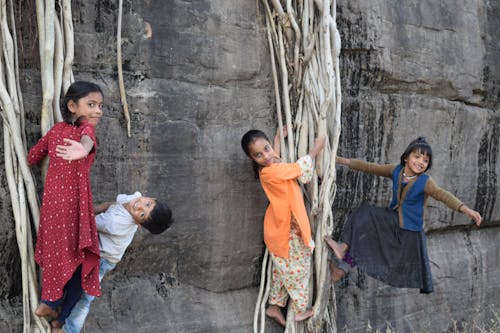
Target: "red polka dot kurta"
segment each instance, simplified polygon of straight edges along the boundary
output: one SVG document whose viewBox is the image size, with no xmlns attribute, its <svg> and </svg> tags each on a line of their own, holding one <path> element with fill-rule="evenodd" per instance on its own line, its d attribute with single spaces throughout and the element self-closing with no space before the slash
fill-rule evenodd
<svg viewBox="0 0 500 333">
<path fill-rule="evenodd" d="M 42 289 L 41 300 L 55 301 L 62 297 L 64 286 L 78 266 L 82 264 L 82 287 L 89 295 L 100 296 L 100 286 L 98 277 L 99 265 L 99 250 L 90 182 L 90 169 L 94 159 L 96 144 L 94 128 L 91 124 L 85 122 L 78 127 L 64 122 L 60 122 L 53 126 L 47 134 L 29 151 L 28 162 L 30 166 L 39 163 L 47 154 L 50 158 L 48 170 L 45 182 L 35 254 L 35 260 L 42 269 Z M 65 144 L 62 139 L 68 138 L 79 142 L 84 134 L 88 136 L 94 141 L 94 148 L 85 158 L 75 161 L 68 161 L 56 156 L 56 146 Z"/>
</svg>

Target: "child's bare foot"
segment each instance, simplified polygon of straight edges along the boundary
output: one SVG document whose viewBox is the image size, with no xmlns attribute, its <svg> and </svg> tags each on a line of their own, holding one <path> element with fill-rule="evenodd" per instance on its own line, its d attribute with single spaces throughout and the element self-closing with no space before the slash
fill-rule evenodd
<svg viewBox="0 0 500 333">
<path fill-rule="evenodd" d="M 61 328 L 63 325 L 63 323 L 58 320 L 52 320 L 51 323 L 51 327 L 54 328 Z"/>
<path fill-rule="evenodd" d="M 265 314 L 269 317 L 274 320 L 279 324 L 284 327 L 286 326 L 286 321 L 282 313 L 280 308 L 276 305 L 270 305 L 266 310 Z"/>
<path fill-rule="evenodd" d="M 348 247 L 347 244 L 343 243 L 339 243 L 335 241 L 330 237 L 325 235 L 324 239 L 325 241 L 328 245 L 333 251 L 335 256 L 341 261 L 344 257 Z"/>
<path fill-rule="evenodd" d="M 337 267 L 335 263 L 333 261 L 329 261 L 329 265 L 331 273 L 332 280 L 334 283 L 337 282 L 345 276 L 345 271 Z"/>
<path fill-rule="evenodd" d="M 314 311 L 311 307 L 311 309 L 309 309 L 300 314 L 296 314 L 295 317 L 295 321 L 302 321 L 310 317 L 314 314 Z"/>
<path fill-rule="evenodd" d="M 63 329 L 59 328 L 52 328 L 51 331 L 51 333 L 65 333 Z"/>
<path fill-rule="evenodd" d="M 48 305 L 43 303 L 40 303 L 36 309 L 35 312 L 36 315 L 40 317 L 56 318 L 58 317 L 58 313 Z"/>
</svg>

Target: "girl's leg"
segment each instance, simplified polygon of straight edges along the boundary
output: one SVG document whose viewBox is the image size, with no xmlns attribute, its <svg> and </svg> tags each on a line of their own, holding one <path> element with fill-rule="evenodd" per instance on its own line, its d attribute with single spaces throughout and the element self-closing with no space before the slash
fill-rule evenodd
<svg viewBox="0 0 500 333">
<path fill-rule="evenodd" d="M 38 306 L 35 311 L 35 314 L 40 317 L 45 317 L 50 319 L 54 319 L 58 317 L 57 307 L 59 306 L 60 302 L 56 301 L 57 302 L 53 302 L 41 300 L 40 304 Z"/>
<path fill-rule="evenodd" d="M 314 311 L 311 307 L 311 309 L 307 309 L 307 310 L 301 313 L 295 315 L 295 321 L 302 321 L 310 317 L 314 314 Z"/>
<path fill-rule="evenodd" d="M 40 303 L 35 310 L 35 314 L 39 317 L 44 317 L 49 320 L 51 320 L 55 319 L 59 316 L 58 309 L 61 305 L 64 297 L 64 293 L 63 292 L 63 296 L 59 299 L 55 301 L 50 301 L 42 299 L 40 299 Z"/>
<path fill-rule="evenodd" d="M 309 293 L 308 289 L 311 264 L 311 249 L 304 244 L 302 239 L 299 235 L 299 230 L 297 225 L 292 221 L 292 225 L 289 244 L 289 256 L 286 268 L 283 271 L 284 280 L 286 281 L 285 286 L 290 297 L 293 302 L 292 307 L 295 313 L 295 321 L 301 321 L 313 316 L 313 309 L 308 309 L 309 297 Z"/>
<path fill-rule="evenodd" d="M 348 249 L 348 245 L 345 243 L 339 243 L 335 241 L 330 237 L 325 235 L 324 239 L 325 241 L 328 245 L 333 251 L 336 258 L 340 260 L 343 260 L 346 253 Z"/>
<path fill-rule="evenodd" d="M 337 282 L 342 279 L 345 275 L 345 271 L 341 269 L 336 265 L 334 261 L 329 260 L 328 262 L 331 273 L 331 277 L 333 282 Z"/>
<path fill-rule="evenodd" d="M 265 312 L 266 315 L 274 320 L 279 324 L 284 327 L 286 326 L 286 320 L 282 312 L 280 307 L 276 305 L 269 305 Z"/>
<path fill-rule="evenodd" d="M 282 280 L 281 271 L 281 267 L 286 265 L 285 259 L 277 257 L 271 254 L 271 258 L 273 263 L 273 268 L 271 280 L 271 284 L 269 298 L 269 306 L 266 310 L 266 315 L 274 320 L 282 326 L 286 326 L 286 320 L 281 310 L 286 304 L 288 299 L 288 294 L 286 289 Z"/>
<path fill-rule="evenodd" d="M 82 295 L 83 291 L 81 283 L 81 272 L 82 266 L 80 265 L 74 272 L 72 277 L 66 284 L 64 288 L 65 292 L 65 296 L 62 305 L 61 313 L 59 314 L 58 321 L 62 324 L 69 315 L 72 309 L 78 301 Z"/>
<path fill-rule="evenodd" d="M 66 319 L 62 330 L 66 333 L 77 333 L 81 332 L 90 309 L 90 306 L 95 297 L 89 295 L 84 292 L 79 300 L 73 308 L 70 314 Z M 100 259 L 99 272 L 99 281 L 101 282 L 105 274 L 115 268 L 115 264 L 111 263 L 105 259 L 101 257 Z"/>
<path fill-rule="evenodd" d="M 35 314 L 40 317 L 46 317 L 50 319 L 58 319 L 53 325 L 53 327 L 60 327 L 66 317 L 70 313 L 71 309 L 79 298 L 82 292 L 81 281 L 81 265 L 75 271 L 64 287 L 63 295 L 58 301 L 51 301 L 41 300 L 41 302 L 35 311 Z M 56 310 L 62 306 L 61 313 Z"/>
</svg>

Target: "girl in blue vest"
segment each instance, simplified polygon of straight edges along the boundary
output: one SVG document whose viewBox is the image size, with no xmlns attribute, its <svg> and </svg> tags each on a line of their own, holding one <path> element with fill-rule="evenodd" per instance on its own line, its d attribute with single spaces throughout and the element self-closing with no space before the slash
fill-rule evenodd
<svg viewBox="0 0 500 333">
<path fill-rule="evenodd" d="M 393 193 L 392 200 L 388 208 L 376 207 L 364 204 L 353 212 L 346 223 L 339 243 L 327 236 L 325 240 L 341 264 L 330 263 L 333 281 L 338 281 L 350 267 L 356 266 L 369 275 L 392 286 L 400 288 L 419 288 L 421 293 L 433 293 L 432 278 L 427 251 L 426 238 L 424 231 L 424 218 L 427 199 L 431 197 L 442 202 L 450 208 L 462 213 L 473 219 L 478 227 L 481 223 L 481 215 L 468 207 L 453 195 L 439 187 L 425 172 L 432 167 L 432 149 L 424 138 L 418 138 L 409 144 L 400 159 L 400 164 L 391 164 L 381 165 L 337 156 L 336 163 L 360 171 L 390 178 L 393 182 Z"/>
</svg>

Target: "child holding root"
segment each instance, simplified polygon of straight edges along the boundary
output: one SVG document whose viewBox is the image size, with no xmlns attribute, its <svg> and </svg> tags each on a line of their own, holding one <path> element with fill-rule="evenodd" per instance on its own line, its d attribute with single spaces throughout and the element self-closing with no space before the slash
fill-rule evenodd
<svg viewBox="0 0 500 333">
<path fill-rule="evenodd" d="M 424 230 L 424 218 L 427 199 L 431 197 L 442 202 L 450 208 L 462 213 L 473 219 L 478 227 L 481 223 L 481 215 L 468 207 L 453 195 L 439 187 L 430 176 L 424 173 L 432 167 L 432 149 L 423 137 L 412 141 L 401 156 L 399 164 L 391 164 L 381 165 L 337 156 L 336 163 L 364 172 L 390 178 L 393 182 L 393 191 L 392 200 L 388 208 L 375 207 L 367 204 L 363 205 L 350 214 L 339 243 L 328 237 L 324 238 L 340 262 L 338 268 L 334 263 L 330 263 L 333 280 L 338 281 L 350 267 L 357 266 L 369 275 L 392 286 L 400 288 L 419 288 L 421 293 L 433 293 L 433 285 Z"/>
<path fill-rule="evenodd" d="M 271 255 L 273 267 L 269 304 L 265 314 L 283 326 L 287 325 L 281 310 L 286 304 L 289 297 L 291 298 L 296 321 L 302 321 L 313 315 L 313 309 L 308 309 L 308 287 L 311 263 L 311 257 L 314 247 L 314 243 L 311 238 L 311 230 L 301 191 L 297 179 L 306 184 L 312 178 L 313 170 L 313 160 L 325 145 L 325 137 L 316 140 L 312 149 L 309 154 L 301 158 L 295 163 L 282 163 L 266 135 L 261 130 L 250 130 L 242 138 L 241 142 L 242 148 L 248 157 L 253 161 L 254 169 L 269 202 L 264 219 L 264 242 Z M 278 133 L 275 142 L 279 138 Z"/>
<path fill-rule="evenodd" d="M 54 319 L 58 317 L 58 309 L 63 305 L 73 306 L 78 300 L 81 294 L 82 288 L 88 293 L 96 296 L 100 295 L 99 272 L 99 250 L 90 183 L 90 171 L 96 150 L 96 142 L 94 127 L 102 116 L 103 94 L 99 86 L 91 82 L 79 81 L 73 83 L 68 89 L 62 104 L 63 121 L 56 124 L 29 150 L 28 161 L 30 166 L 37 164 L 47 155 L 50 159 L 44 189 L 35 253 L 35 259 L 42 271 L 41 292 L 41 302 L 35 311 L 36 315 Z"/>
</svg>

